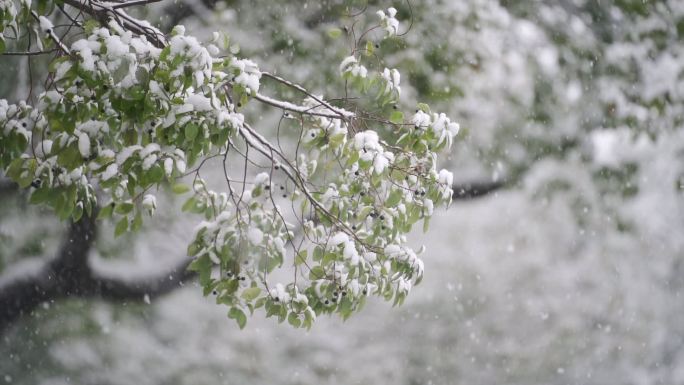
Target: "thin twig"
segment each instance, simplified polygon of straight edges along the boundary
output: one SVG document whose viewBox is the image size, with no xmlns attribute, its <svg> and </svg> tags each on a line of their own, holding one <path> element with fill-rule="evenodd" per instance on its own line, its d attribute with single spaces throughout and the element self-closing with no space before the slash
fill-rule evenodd
<svg viewBox="0 0 684 385">
<path fill-rule="evenodd" d="M 25 52 L 15 51 L 3 52 L 2 55 L 11 56 L 35 56 L 39 55 L 50 54 L 59 51 L 59 49 L 55 48 L 54 49 L 42 51 L 37 51 Z"/>
</svg>

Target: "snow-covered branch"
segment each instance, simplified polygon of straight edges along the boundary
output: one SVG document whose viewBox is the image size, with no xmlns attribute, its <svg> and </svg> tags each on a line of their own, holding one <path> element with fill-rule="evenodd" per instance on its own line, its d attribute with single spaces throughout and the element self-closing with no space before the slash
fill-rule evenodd
<svg viewBox="0 0 684 385">
<path fill-rule="evenodd" d="M 275 99 L 257 92 L 254 97 L 257 100 L 261 102 L 284 110 L 303 114 L 323 117 L 331 119 L 338 119 L 342 118 L 349 119 L 355 117 L 354 113 L 338 108 L 330 106 L 327 102 L 320 101 L 318 106 L 315 107 L 298 105 L 293 103 L 288 102 Z M 321 106 L 332 109 L 331 112 L 321 111 L 316 108 Z"/>
</svg>

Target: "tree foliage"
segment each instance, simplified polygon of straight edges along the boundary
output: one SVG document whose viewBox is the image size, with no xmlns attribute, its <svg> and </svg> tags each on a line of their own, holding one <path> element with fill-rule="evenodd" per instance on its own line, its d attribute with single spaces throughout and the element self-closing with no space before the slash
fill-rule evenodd
<svg viewBox="0 0 684 385">
<path fill-rule="evenodd" d="M 460 127 L 443 113 L 433 112 L 427 104 L 418 104 L 413 112 L 403 111 L 398 101 L 401 94 L 401 75 L 396 68 L 386 68 L 373 47 L 402 37 L 396 9 L 377 10 L 374 21 L 358 37 L 349 30 L 350 54 L 341 60 L 336 71 L 344 82 L 343 97 L 329 100 L 275 74 L 261 70 L 254 60 L 242 58 L 226 34 L 217 31 L 209 41 L 200 41 L 179 25 L 167 36 L 147 22 L 130 16 L 125 9 L 132 4 L 74 0 L 0 1 L 0 53 L 17 47 L 20 41 L 29 41 L 27 55 L 54 53 L 42 92 L 22 102 L 0 101 L 0 168 L 23 189 L 30 191 L 30 202 L 50 207 L 59 218 L 76 222 L 90 216 L 115 222 L 115 235 L 140 230 L 145 218 L 157 209 L 155 193 L 161 188 L 188 195 L 182 210 L 202 216 L 186 253 L 194 259 L 189 268 L 197 272 L 204 294 L 229 307 L 228 316 L 244 327 L 247 315 L 262 307 L 268 315 L 297 327 L 310 327 L 319 314 L 336 313 L 345 319 L 362 307 L 367 296 L 376 295 L 400 305 L 413 286 L 422 280 L 423 262 L 407 244 L 406 235 L 420 221 L 426 230 L 435 205 L 449 204 L 452 196 L 452 173 L 437 169 L 439 152 L 449 149 Z M 274 135 L 249 123 L 242 112 L 256 102 L 284 111 Z M 204 163 L 215 158 L 223 162 L 223 188 L 215 189 L 202 176 Z M 68 23 L 68 29 L 53 23 L 54 18 L 65 13 L 64 7 L 74 8 L 90 17 Z M 260 92 L 265 81 L 293 91 L 291 99 L 281 100 Z M 378 29 L 383 34 L 374 40 L 368 32 Z M 295 140 L 289 140 L 283 131 L 294 132 Z"/>
</svg>

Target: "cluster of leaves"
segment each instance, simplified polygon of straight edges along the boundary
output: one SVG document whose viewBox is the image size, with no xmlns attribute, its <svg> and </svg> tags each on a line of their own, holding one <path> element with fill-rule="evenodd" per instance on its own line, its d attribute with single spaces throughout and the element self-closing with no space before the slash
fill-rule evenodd
<svg viewBox="0 0 684 385">
<path fill-rule="evenodd" d="M 452 176 L 447 170 L 437 171 L 437 152 L 449 148 L 460 127 L 422 103 L 409 120 L 395 105 L 401 91 L 398 70 L 366 68 L 356 50 L 340 64 L 340 75 L 351 80 L 354 87 L 363 93 L 375 88 L 376 97 L 356 110 L 389 109 L 386 114 L 354 113 L 328 102 L 287 81 L 272 77 L 308 95 L 301 105 L 275 100 L 258 93 L 263 75 L 254 62 L 227 54 L 220 56 L 220 33 L 211 42 L 201 43 L 178 25 L 166 43 L 155 44 L 160 34 L 145 22 L 139 21 L 140 30 L 151 30 L 153 35 L 135 34 L 113 18 L 105 25 L 89 19 L 82 26 L 86 37 L 73 41 L 68 48 L 53 35 L 47 16 L 37 16 L 46 40 L 61 48 L 62 54 L 52 62 L 48 85 L 35 106 L 0 101 L 0 168 L 23 188 L 31 189 L 31 202 L 47 204 L 63 219 L 79 220 L 82 215 L 93 215 L 99 206 L 99 218 L 114 218 L 116 235 L 141 228 L 144 213 L 152 214 L 158 205 L 151 190 L 170 185 L 175 193 L 193 192 L 182 210 L 204 215 L 188 248 L 205 294 L 230 307 L 229 316 L 244 328 L 247 313 L 263 306 L 267 314 L 298 327 L 310 327 L 318 314 L 337 313 L 345 319 L 363 306 L 367 295 L 378 295 L 399 305 L 423 274 L 423 263 L 407 244 L 406 235 L 421 219 L 426 230 L 435 205 L 450 203 Z M 246 123 L 238 109 L 255 99 L 288 111 L 289 121 L 301 130 L 295 156 L 290 156 Z M 224 167 L 227 192 L 211 191 L 198 172 L 210 157 L 227 156 L 230 150 L 245 157 L 243 181 L 232 181 Z M 250 149 L 266 158 L 269 170 L 251 178 L 247 169 Z M 394 38 L 398 24 L 393 9 L 377 13 L 388 38 Z M 292 186 L 292 194 L 283 201 L 274 195 L 274 179 L 282 179 Z M 274 271 L 292 266 L 293 278 L 289 283 L 273 283 Z M 194 174 L 192 188 L 179 183 L 179 178 Z M 22 3 L 20 15 L 34 13 L 30 4 Z M 188 173 L 185 169 L 199 163 L 196 169 Z M 31 24 L 28 15 L 19 22 Z M 289 200 L 290 210 L 282 208 Z M 102 10 L 107 3 L 97 3 Z"/>
</svg>

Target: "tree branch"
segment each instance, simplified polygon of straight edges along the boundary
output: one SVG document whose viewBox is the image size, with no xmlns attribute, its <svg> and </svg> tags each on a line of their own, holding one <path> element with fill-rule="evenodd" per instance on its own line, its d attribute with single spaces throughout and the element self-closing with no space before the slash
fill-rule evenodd
<svg viewBox="0 0 684 385">
<path fill-rule="evenodd" d="M 42 303 L 68 297 L 99 298 L 114 301 L 130 300 L 141 301 L 147 296 L 151 298 L 160 296 L 181 287 L 183 282 L 192 278 L 195 274 L 185 270 L 191 259 L 185 259 L 170 269 L 158 275 L 130 280 L 109 276 L 93 271 L 88 263 L 89 252 L 96 238 L 95 218 L 84 216 L 79 222 L 71 223 L 56 257 L 49 261 L 37 264 L 33 261 L 27 261 L 0 277 L 0 333 L 4 331 L 23 315 L 30 314 Z"/>
<path fill-rule="evenodd" d="M 482 182 L 473 182 L 462 184 L 456 184 L 452 186 L 453 194 L 453 200 L 469 200 L 481 197 L 497 191 L 506 185 L 506 181 L 486 181 Z"/>
<path fill-rule="evenodd" d="M 331 107 L 329 108 L 334 108 L 333 112 L 316 111 L 313 109 L 319 106 L 312 107 L 296 105 L 296 104 L 275 99 L 259 93 L 255 93 L 254 99 L 266 104 L 285 110 L 299 113 L 309 115 L 325 117 L 331 119 L 354 118 L 354 113 L 339 108 Z M 326 106 L 327 103 L 323 102 L 320 106 Z"/>
<path fill-rule="evenodd" d="M 153 298 L 161 296 L 181 287 L 183 283 L 194 277 L 195 273 L 186 269 L 192 259 L 186 258 L 167 271 L 158 275 L 154 276 L 129 280 L 120 278 L 103 276 L 94 273 L 92 277 L 92 289 L 89 295 L 112 301 L 131 300 L 143 300 L 147 295 L 147 298 Z"/>
<path fill-rule="evenodd" d="M 32 266 L 29 271 L 22 271 L 15 275 L 6 272 L 0 279 L 0 332 L 6 328 L 24 314 L 29 314 L 40 304 L 46 301 L 64 296 L 76 294 L 80 289 L 88 270 L 86 260 L 87 253 L 91 246 L 94 239 L 94 220 L 84 216 L 81 221 L 71 224 L 56 258 L 38 266 Z"/>
<path fill-rule="evenodd" d="M 114 7 L 98 1 L 92 0 L 63 0 L 65 4 L 75 8 L 91 16 L 100 21 L 103 25 L 107 24 L 109 18 L 113 18 L 118 23 L 125 29 L 129 30 L 137 35 L 146 36 L 149 42 L 162 49 L 166 44 L 166 38 L 163 33 L 146 22 L 134 18 L 130 16 L 122 9 L 115 9 Z"/>
</svg>

